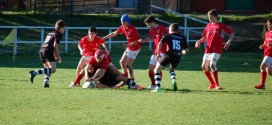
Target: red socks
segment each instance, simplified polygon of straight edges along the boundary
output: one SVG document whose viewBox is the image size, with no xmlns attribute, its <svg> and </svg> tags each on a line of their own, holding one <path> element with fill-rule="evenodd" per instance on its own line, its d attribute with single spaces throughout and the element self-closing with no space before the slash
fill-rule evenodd
<svg viewBox="0 0 272 125">
<path fill-rule="evenodd" d="M 210 71 L 205 71 L 207 72 L 204 72 L 206 76 L 210 82 L 210 84 L 215 84 L 211 76 Z"/>
<path fill-rule="evenodd" d="M 80 80 L 82 79 L 84 75 L 78 74 L 74 82 L 75 85 L 80 84 Z"/>
<path fill-rule="evenodd" d="M 122 73 L 123 76 L 128 78 L 128 73 Z"/>
<path fill-rule="evenodd" d="M 213 74 L 215 80 L 215 84 L 219 86 L 218 77 L 218 71 L 214 71 Z"/>
<path fill-rule="evenodd" d="M 260 72 L 261 78 L 261 84 L 264 85 L 265 85 L 266 78 L 267 74 L 267 72 Z"/>
</svg>

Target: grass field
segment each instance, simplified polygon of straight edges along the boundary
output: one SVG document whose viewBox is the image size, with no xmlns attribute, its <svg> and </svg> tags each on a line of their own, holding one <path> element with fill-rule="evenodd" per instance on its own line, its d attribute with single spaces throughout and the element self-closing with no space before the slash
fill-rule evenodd
<svg viewBox="0 0 272 125">
<path fill-rule="evenodd" d="M 32 69 L 37 69 L 42 68 L 38 56 L 17 56 L 15 63 L 10 56 L 5 56 L 1 57 L 0 66 L 0 90 L 1 94 L 0 103 L 0 120 L 2 125 L 13 124 L 69 124 L 73 125 L 78 124 L 176 124 L 223 124 L 240 125 L 242 124 L 251 125 L 262 124 L 267 125 L 272 124 L 272 109 L 271 105 L 272 99 L 272 90 L 271 77 L 267 78 L 267 86 L 266 90 L 256 90 L 252 87 L 259 82 L 259 65 L 262 59 L 262 53 L 258 52 L 252 53 L 246 53 L 224 52 L 218 64 L 219 74 L 219 79 L 223 90 L 208 90 L 208 81 L 201 70 L 200 66 L 203 54 L 201 50 L 192 49 L 190 54 L 183 57 L 181 63 L 176 71 L 179 91 L 174 92 L 171 87 L 169 74 L 166 67 L 163 71 L 162 87 L 163 89 L 161 93 L 152 93 L 148 90 L 139 91 L 129 90 L 125 87 L 120 90 L 102 89 L 93 89 L 83 90 L 80 88 L 69 89 L 67 84 L 75 78 L 75 68 L 80 57 L 76 56 L 62 55 L 63 63 L 58 65 L 57 73 L 53 74 L 50 81 L 50 89 L 43 89 L 43 76 L 36 76 L 33 84 L 31 84 L 28 78 L 28 71 Z M 138 56 L 134 65 L 136 82 L 146 87 L 150 82 L 146 71 L 151 53 L 143 49 Z M 120 50 L 111 54 L 113 62 L 117 67 L 120 56 Z"/>
</svg>

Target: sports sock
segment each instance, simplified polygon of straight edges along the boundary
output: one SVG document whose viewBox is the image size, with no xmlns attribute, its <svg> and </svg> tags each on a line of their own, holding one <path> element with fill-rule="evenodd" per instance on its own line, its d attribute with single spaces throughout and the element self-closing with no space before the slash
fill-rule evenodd
<svg viewBox="0 0 272 125">
<path fill-rule="evenodd" d="M 47 74 L 51 74 L 51 68 L 42 68 L 42 69 L 34 71 L 34 75 Z"/>
<path fill-rule="evenodd" d="M 176 75 L 174 71 L 170 71 L 170 75 L 172 80 L 175 80 L 176 79 Z"/>
<path fill-rule="evenodd" d="M 215 84 L 218 85 L 219 85 L 218 78 L 218 71 L 213 71 L 213 75 L 215 80 Z"/>
<path fill-rule="evenodd" d="M 44 79 L 45 82 L 49 82 L 49 81 L 51 74 L 45 74 Z"/>
<path fill-rule="evenodd" d="M 210 71 L 205 71 L 207 72 L 204 72 L 210 83 L 211 84 L 215 84 L 211 76 Z"/>
<path fill-rule="evenodd" d="M 151 85 L 156 85 L 155 82 L 154 76 L 154 72 L 149 72 L 149 76 L 151 81 Z"/>
<path fill-rule="evenodd" d="M 128 73 L 122 73 L 123 76 L 128 78 Z"/>
<path fill-rule="evenodd" d="M 267 72 L 262 72 L 260 73 L 261 77 L 261 84 L 264 85 L 265 85 L 266 78 L 267 76 Z"/>
<path fill-rule="evenodd" d="M 161 78 L 160 73 L 155 73 L 154 80 L 155 78 L 156 88 L 157 89 L 158 89 L 162 86 L 160 86 Z"/>
<path fill-rule="evenodd" d="M 74 82 L 75 85 L 80 84 L 80 80 L 82 79 L 84 75 L 78 74 Z"/>
</svg>

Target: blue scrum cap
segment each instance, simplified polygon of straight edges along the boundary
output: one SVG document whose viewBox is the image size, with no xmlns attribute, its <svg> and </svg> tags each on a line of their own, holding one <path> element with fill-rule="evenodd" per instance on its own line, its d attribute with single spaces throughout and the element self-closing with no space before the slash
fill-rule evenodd
<svg viewBox="0 0 272 125">
<path fill-rule="evenodd" d="M 130 19 L 128 15 L 126 14 L 124 14 L 123 16 L 122 14 L 121 21 L 126 22 L 129 24 L 130 24 Z"/>
</svg>

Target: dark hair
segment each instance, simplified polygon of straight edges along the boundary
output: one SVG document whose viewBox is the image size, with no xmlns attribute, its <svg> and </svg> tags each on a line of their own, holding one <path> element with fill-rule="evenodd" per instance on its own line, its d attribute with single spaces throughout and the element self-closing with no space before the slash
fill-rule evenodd
<svg viewBox="0 0 272 125">
<path fill-rule="evenodd" d="M 152 16 L 148 16 L 144 21 L 144 23 L 151 23 L 156 21 L 155 17 Z"/>
<path fill-rule="evenodd" d="M 66 23 L 62 20 L 58 20 L 55 24 L 55 29 L 58 30 L 61 28 L 66 27 Z"/>
<path fill-rule="evenodd" d="M 216 9 L 213 9 L 209 11 L 208 14 L 209 15 L 211 15 L 215 17 L 218 17 L 218 13 Z"/>
<path fill-rule="evenodd" d="M 272 24 L 272 18 L 271 18 L 266 21 Z"/>
<path fill-rule="evenodd" d="M 89 29 L 89 34 L 91 32 L 95 32 L 96 34 L 96 28 L 93 26 L 92 25 Z"/>
<path fill-rule="evenodd" d="M 169 27 L 171 31 L 178 32 L 179 30 L 179 24 L 177 23 L 172 23 Z"/>
</svg>

